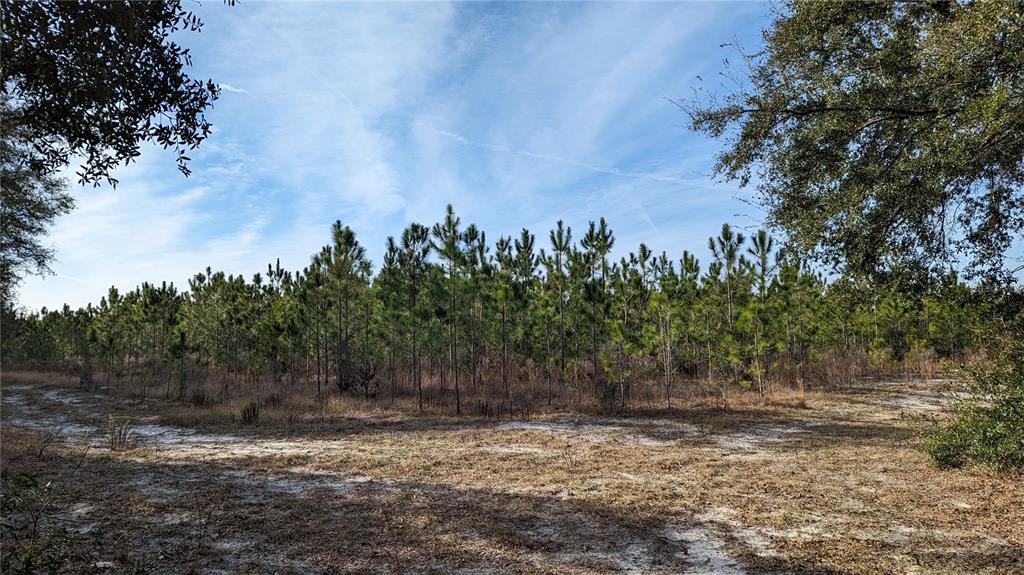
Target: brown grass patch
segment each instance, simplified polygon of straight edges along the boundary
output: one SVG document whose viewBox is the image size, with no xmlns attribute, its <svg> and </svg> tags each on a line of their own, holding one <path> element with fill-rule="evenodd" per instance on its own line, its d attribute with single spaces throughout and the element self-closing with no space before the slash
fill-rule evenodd
<svg viewBox="0 0 1024 575">
<path fill-rule="evenodd" d="M 804 396 L 732 397 L 727 411 L 698 398 L 673 412 L 652 410 L 643 416 L 611 417 L 552 414 L 513 426 L 482 417 L 417 416 L 356 401 L 302 402 L 290 397 L 262 411 L 259 422 L 243 429 L 226 415 L 238 406 L 230 402 L 203 409 L 154 400 L 126 403 L 83 393 L 79 403 L 49 405 L 41 393 L 18 392 L 40 415 L 58 410 L 88 423 L 90 414 L 131 412 L 142 421 L 198 426 L 232 434 L 237 440 L 200 446 L 153 445 L 133 453 L 92 452 L 79 480 L 60 499 L 66 509 L 91 505 L 82 520 L 109 535 L 102 549 L 122 548 L 120 563 L 142 555 L 165 557 L 159 568 L 233 569 L 252 572 L 514 572 L 534 573 L 685 572 L 701 550 L 692 533 L 718 545 L 738 572 L 880 573 L 1019 573 L 1024 565 L 1024 481 L 1019 477 L 934 469 L 917 447 L 916 431 L 897 399 L 930 397 L 931 384 L 859 384 L 845 391 L 808 391 Z M 3 465 L 55 478 L 71 459 L 63 445 L 52 455 L 37 457 L 39 437 L 5 427 Z M 107 503 L 113 485 L 128 504 Z M 29 414 L 5 403 L 5 416 Z"/>
</svg>

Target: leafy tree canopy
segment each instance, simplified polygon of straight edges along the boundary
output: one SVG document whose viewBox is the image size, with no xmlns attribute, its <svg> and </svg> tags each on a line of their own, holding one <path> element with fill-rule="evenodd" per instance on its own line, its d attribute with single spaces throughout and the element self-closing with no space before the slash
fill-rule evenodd
<svg viewBox="0 0 1024 575">
<path fill-rule="evenodd" d="M 54 252 L 41 241 L 53 219 L 73 209 L 73 199 L 67 192 L 67 182 L 30 167 L 31 150 L 13 144 L 19 139 L 10 132 L 17 127 L 4 124 L 0 129 L 2 133 L 0 140 L 0 301 L 9 302 L 15 285 L 27 273 L 41 273 L 46 271 Z"/>
<path fill-rule="evenodd" d="M 211 125 L 203 113 L 218 96 L 218 86 L 210 80 L 202 81 L 188 77 L 186 69 L 191 63 L 189 51 L 171 39 L 178 30 L 199 31 L 202 21 L 177 2 L 27 2 L 3 0 L 1 97 L 8 106 L 1 121 L 20 124 L 34 151 L 33 167 L 49 174 L 68 165 L 78 155 L 84 159 L 78 175 L 80 182 L 98 185 L 102 181 L 117 184 L 110 172 L 140 155 L 140 143 L 148 141 L 176 150 L 179 169 L 187 175 L 188 152 L 209 136 Z"/>
<path fill-rule="evenodd" d="M 772 26 L 764 33 L 765 47 L 760 53 L 743 54 L 751 72 L 735 92 L 723 98 L 700 94 L 687 107 L 694 129 L 729 141 L 718 157 L 717 171 L 724 177 L 755 186 L 772 222 L 786 231 L 793 242 L 839 270 L 871 274 L 886 270 L 935 272 L 937 268 L 965 266 L 975 273 L 1007 281 L 1014 271 L 1006 261 L 1006 251 L 1024 230 L 1024 2 L 810 2 L 791 0 L 781 7 Z"/>
<path fill-rule="evenodd" d="M 198 31 L 202 25 L 198 17 L 181 7 L 180 2 L 29 2 L 2 0 L 0 4 L 0 53 L 0 112 L 2 167 L 2 220 L 0 224 L 0 294 L 8 304 L 14 287 L 25 273 L 44 273 L 54 253 L 40 241 L 56 217 L 71 210 L 74 204 L 59 173 L 73 162 L 82 161 L 77 173 L 80 184 L 118 183 L 112 174 L 115 168 L 139 156 L 142 142 L 148 141 L 176 151 L 178 168 L 188 176 L 188 152 L 209 136 L 211 125 L 203 113 L 218 97 L 218 85 L 190 78 L 185 71 L 191 63 L 189 52 L 171 39 L 179 31 Z"/>
</svg>

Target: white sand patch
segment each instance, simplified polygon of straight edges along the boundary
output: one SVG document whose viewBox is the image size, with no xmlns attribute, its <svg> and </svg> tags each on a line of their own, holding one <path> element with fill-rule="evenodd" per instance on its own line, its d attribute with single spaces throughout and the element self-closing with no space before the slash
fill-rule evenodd
<svg viewBox="0 0 1024 575">
<path fill-rule="evenodd" d="M 684 558 L 690 563 L 691 569 L 687 572 L 696 575 L 745 575 L 746 571 L 728 553 L 724 542 L 717 536 L 713 530 L 705 526 L 698 526 L 686 529 L 668 529 L 664 532 L 663 536 L 667 541 L 684 545 L 684 550 L 679 552 L 677 556 Z"/>
<path fill-rule="evenodd" d="M 887 405 L 906 410 L 917 411 L 941 411 L 945 409 L 945 402 L 941 396 L 935 395 L 911 395 L 892 398 L 886 401 Z"/>
<path fill-rule="evenodd" d="M 157 525 L 166 526 L 171 526 L 186 525 L 190 524 L 196 520 L 195 514 L 184 512 L 182 513 L 165 513 L 147 518 L 147 520 Z"/>
<path fill-rule="evenodd" d="M 236 553 L 243 551 L 252 545 L 252 543 L 236 539 L 220 539 L 222 540 L 217 540 L 212 543 L 212 548 L 222 551 Z"/>
<path fill-rule="evenodd" d="M 130 424 L 130 429 L 140 443 L 151 451 L 155 450 L 163 461 L 212 461 L 276 455 L 309 455 L 339 448 L 344 442 L 329 441 L 255 440 L 241 436 L 207 434 L 191 429 L 152 423 Z M 223 476 L 256 488 L 295 495 L 304 495 L 324 487 L 341 494 L 348 493 L 354 484 L 367 482 L 367 478 L 346 478 L 330 473 L 304 468 L 294 468 L 292 473 L 255 475 L 241 470 L 231 469 L 223 471 Z M 41 411 L 14 394 L 5 394 L 4 403 L 15 408 L 13 414 L 5 413 L 5 423 L 53 432 L 72 437 L 90 437 L 95 444 L 102 445 L 105 441 L 105 431 L 94 426 L 72 421 L 64 414 L 52 415 Z M 182 490 L 167 486 L 168 479 L 154 476 L 139 476 L 131 484 L 153 501 L 181 496 Z M 83 403 L 77 398 L 73 401 L 60 401 L 69 393 L 62 390 L 48 390 L 40 396 L 47 402 L 55 402 L 78 411 L 84 411 Z M 127 457 L 132 460 L 145 463 L 145 455 Z"/>
<path fill-rule="evenodd" d="M 631 433 L 618 436 L 615 439 L 619 442 L 644 446 L 649 447 L 658 447 L 678 445 L 684 440 L 680 439 L 664 439 L 641 434 Z"/>
<path fill-rule="evenodd" d="M 650 546 L 641 542 L 634 541 L 625 543 L 622 547 L 606 550 L 594 550 L 535 553 L 531 554 L 531 561 L 538 565 L 547 565 L 554 564 L 566 566 L 612 567 L 615 573 L 623 573 L 633 575 L 675 575 L 678 570 L 655 560 L 656 555 L 652 552 Z"/>
<path fill-rule="evenodd" d="M 3 407 L 3 426 L 20 427 L 59 436 L 62 440 L 98 443 L 100 439 L 96 426 L 84 424 L 63 413 L 44 413 L 35 405 L 28 401 L 28 395 L 37 391 L 31 386 L 18 385 L 20 386 L 5 386 L 0 401 Z M 73 409 L 77 412 L 83 410 L 79 405 L 79 400 L 63 390 L 48 389 L 39 394 L 46 402 L 60 404 L 63 409 Z"/>
<path fill-rule="evenodd" d="M 652 554 L 647 546 L 639 543 L 634 543 L 625 548 L 613 558 L 623 573 L 634 575 L 640 575 L 651 573 L 653 568 L 651 558 Z"/>
<path fill-rule="evenodd" d="M 4 406 L 9 406 L 22 407 L 27 405 L 27 400 L 21 392 L 26 389 L 26 386 L 11 386 L 3 388 L 4 393 L 0 394 L 0 397 Z M 10 391 L 14 393 L 6 393 Z"/>
<path fill-rule="evenodd" d="M 172 501 L 182 497 L 185 493 L 185 490 L 167 485 L 167 478 L 158 478 L 152 474 L 148 473 L 134 478 L 127 484 L 143 494 L 143 499 L 152 502 L 159 502 Z"/>
<path fill-rule="evenodd" d="M 130 428 L 141 440 L 159 445 L 176 445 L 229 443 L 239 440 L 235 436 L 204 434 L 192 429 L 149 423 L 133 423 Z"/>
<path fill-rule="evenodd" d="M 81 403 L 82 399 L 75 395 L 68 393 L 63 390 L 53 389 L 46 389 L 41 392 L 43 398 L 52 403 L 60 403 L 66 405 L 76 405 Z"/>
<path fill-rule="evenodd" d="M 497 425 L 495 429 L 500 431 L 525 430 L 534 430 L 556 432 L 566 432 L 587 429 L 599 429 L 603 431 L 614 431 L 621 430 L 621 427 L 605 426 L 601 426 L 555 421 L 509 421 Z"/>
<path fill-rule="evenodd" d="M 699 435 L 703 432 L 700 427 L 694 424 L 679 420 L 663 418 L 650 418 L 638 417 L 636 418 L 610 418 L 597 420 L 595 423 L 613 424 L 622 427 L 629 427 L 647 429 L 654 431 L 665 432 L 669 432 L 684 435 Z"/>
<path fill-rule="evenodd" d="M 95 506 L 85 503 L 77 503 L 72 505 L 68 512 L 71 515 L 75 517 L 79 517 L 90 514 L 95 510 Z"/>
<path fill-rule="evenodd" d="M 15 410 L 13 414 L 10 410 L 6 410 L 3 419 L 4 426 L 19 427 L 56 435 L 66 441 L 100 444 L 102 440 L 98 433 L 98 429 L 94 426 L 77 423 L 62 415 L 42 415 L 32 408 Z"/>
<path fill-rule="evenodd" d="M 810 541 L 822 539 L 827 535 L 825 530 L 818 526 L 812 524 L 777 530 L 765 530 L 773 536 L 792 540 L 803 541 Z"/>
<path fill-rule="evenodd" d="M 530 562 L 550 569 L 552 565 L 579 568 L 583 567 L 585 572 L 612 573 L 625 573 L 639 575 L 675 575 L 680 573 L 680 562 L 675 561 L 671 554 L 666 554 L 662 541 L 640 538 L 636 533 L 620 532 L 583 513 L 576 512 L 571 514 L 571 520 L 537 525 L 522 532 L 531 539 L 544 545 L 547 549 L 541 552 L 533 552 L 526 555 Z"/>
<path fill-rule="evenodd" d="M 747 526 L 736 519 L 737 511 L 724 507 L 716 507 L 694 517 L 703 527 L 716 526 L 727 529 L 730 536 L 748 547 L 757 555 L 761 557 L 770 557 L 778 555 L 771 544 L 771 536 L 774 535 L 771 530 Z"/>
<path fill-rule="evenodd" d="M 808 433 L 814 428 L 822 424 L 814 422 L 792 422 L 785 424 L 758 424 L 752 425 L 743 432 L 712 436 L 714 441 L 719 446 L 729 449 L 743 451 L 756 451 L 768 444 L 784 442 L 794 435 Z"/>
<path fill-rule="evenodd" d="M 390 481 L 376 481 L 371 478 L 363 476 L 348 477 L 325 471 L 314 470 L 304 467 L 294 467 L 283 473 L 252 473 L 246 470 L 230 469 L 221 473 L 224 477 L 247 486 L 255 487 L 258 492 L 271 491 L 295 496 L 306 497 L 317 495 L 316 491 L 325 489 L 333 491 L 335 495 L 349 496 L 357 487 L 370 484 L 375 492 L 394 491 Z"/>
</svg>

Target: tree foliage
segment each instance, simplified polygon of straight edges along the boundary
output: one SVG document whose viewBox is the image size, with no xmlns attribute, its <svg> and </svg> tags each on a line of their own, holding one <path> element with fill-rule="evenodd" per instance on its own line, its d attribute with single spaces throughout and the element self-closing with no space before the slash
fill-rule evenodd
<svg viewBox="0 0 1024 575">
<path fill-rule="evenodd" d="M 14 288 L 27 273 L 45 273 L 54 251 L 42 242 L 49 227 L 57 217 L 70 211 L 74 204 L 73 199 L 66 191 L 67 186 L 65 182 L 33 166 L 30 160 L 32 152 L 16 142 L 20 139 L 13 134 L 19 128 L 15 125 L 2 124 L 0 128 L 0 300 L 6 305 L 12 300 Z"/>
<path fill-rule="evenodd" d="M 729 140 L 716 165 L 722 176 L 755 186 L 772 222 L 786 231 L 790 240 L 840 269 L 876 275 L 882 270 L 922 275 L 965 263 L 974 272 L 1006 280 L 1012 272 L 1004 260 L 1005 251 L 1024 232 L 1024 3 L 1014 2 L 817 2 L 793 0 L 784 4 L 771 27 L 764 32 L 764 51 L 745 55 L 750 77 L 739 77 L 737 90 L 721 99 L 700 93 L 688 107 L 694 129 Z"/>
<path fill-rule="evenodd" d="M 131 386 L 137 393 L 162 392 L 167 398 L 201 404 L 289 389 L 308 390 L 322 401 L 329 392 L 395 401 L 407 398 L 422 409 L 448 408 L 457 413 L 523 413 L 544 405 L 624 411 L 636 406 L 668 406 L 679 393 L 716 396 L 727 387 L 765 392 L 778 385 L 838 385 L 858 375 L 933 369 L 939 356 L 960 362 L 978 348 L 979 302 L 987 298 L 983 286 L 972 288 L 950 274 L 919 295 L 845 278 L 829 283 L 794 253 L 776 249 L 769 234 L 756 230 L 751 241 L 727 224 L 709 243 L 711 257 L 705 266 L 692 254 L 655 254 L 644 244 L 614 261 L 615 235 L 606 221 L 591 222 L 580 238 L 562 221 L 547 235 L 551 248 L 537 248 L 537 236 L 527 230 L 489 242 L 484 231 L 461 220 L 451 205 L 433 227 L 413 222 L 395 239 L 389 237 L 380 267 L 375 270 L 353 229 L 337 221 L 330 230 L 330 240 L 303 269 L 289 272 L 276 263 L 250 278 L 206 270 L 194 276 L 184 292 L 167 283 L 143 285 L 124 294 L 112 288 L 98 305 L 27 313 L 4 312 L 3 361 L 79 371 L 84 385 Z"/>
<path fill-rule="evenodd" d="M 203 114 L 218 96 L 218 87 L 212 80 L 202 81 L 187 76 L 191 54 L 173 38 L 180 31 L 198 32 L 202 24 L 198 16 L 182 8 L 180 2 L 23 2 L 7 0 L 2 2 L 3 19 L 2 44 L 4 55 L 0 96 L 9 107 L 3 111 L 3 124 L 19 124 L 21 134 L 34 151 L 33 166 L 49 174 L 68 165 L 77 155 L 84 158 L 78 176 L 81 183 L 116 182 L 111 171 L 139 156 L 141 143 L 148 141 L 176 150 L 179 169 L 188 175 L 188 153 L 208 136 L 212 126 Z"/>
<path fill-rule="evenodd" d="M 73 162 L 82 161 L 77 173 L 80 184 L 117 183 L 113 170 L 138 158 L 144 141 L 175 150 L 179 171 L 188 176 L 188 154 L 210 134 L 211 126 L 204 113 L 218 97 L 219 89 L 211 80 L 202 81 L 187 76 L 192 56 L 175 41 L 179 31 L 198 32 L 202 24 L 197 16 L 181 7 L 181 2 L 115 2 L 55 1 L 27 2 L 4 0 L 0 4 L 0 53 L 0 113 L 3 192 L 3 217 L 0 238 L 0 288 L 6 304 L 23 274 L 45 272 L 54 253 L 41 242 L 55 218 L 71 210 L 74 204 L 58 174 Z"/>
<path fill-rule="evenodd" d="M 1024 327 L 1019 325 L 1024 319 L 1023 310 L 1014 320 L 1018 326 L 1004 325 L 1004 333 L 988 335 L 995 340 L 989 344 L 998 354 L 998 360 L 993 367 L 964 369 L 960 375 L 970 384 L 969 392 L 958 398 L 954 405 L 955 418 L 948 422 L 942 422 L 927 431 L 926 447 L 933 460 L 941 467 L 961 467 L 974 464 L 982 465 L 995 471 L 1024 470 L 1024 342 L 1012 335 L 1024 332 Z"/>
</svg>

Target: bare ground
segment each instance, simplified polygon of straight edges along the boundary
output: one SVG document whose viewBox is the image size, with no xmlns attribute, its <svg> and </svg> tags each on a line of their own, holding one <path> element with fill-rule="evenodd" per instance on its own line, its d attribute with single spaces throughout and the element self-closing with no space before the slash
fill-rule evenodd
<svg viewBox="0 0 1024 575">
<path fill-rule="evenodd" d="M 298 414 L 252 427 L 197 416 L 203 430 L 166 423 L 184 421 L 180 409 L 157 401 L 138 402 L 79 391 L 62 379 L 5 372 L 2 389 L 3 473 L 30 473 L 57 484 L 59 519 L 97 546 L 101 571 L 161 573 L 681 573 L 738 575 L 768 573 L 1024 573 L 1024 480 L 1018 476 L 993 476 L 980 471 L 939 471 L 919 452 L 913 414 L 942 414 L 944 403 L 934 384 L 869 381 L 845 391 L 809 395 L 806 409 L 747 405 L 727 411 L 692 408 L 656 418 L 553 417 L 528 421 L 413 417 L 395 413 L 327 417 Z M 105 448 L 109 416 L 130 417 L 138 447 L 121 452 Z"/>
</svg>

